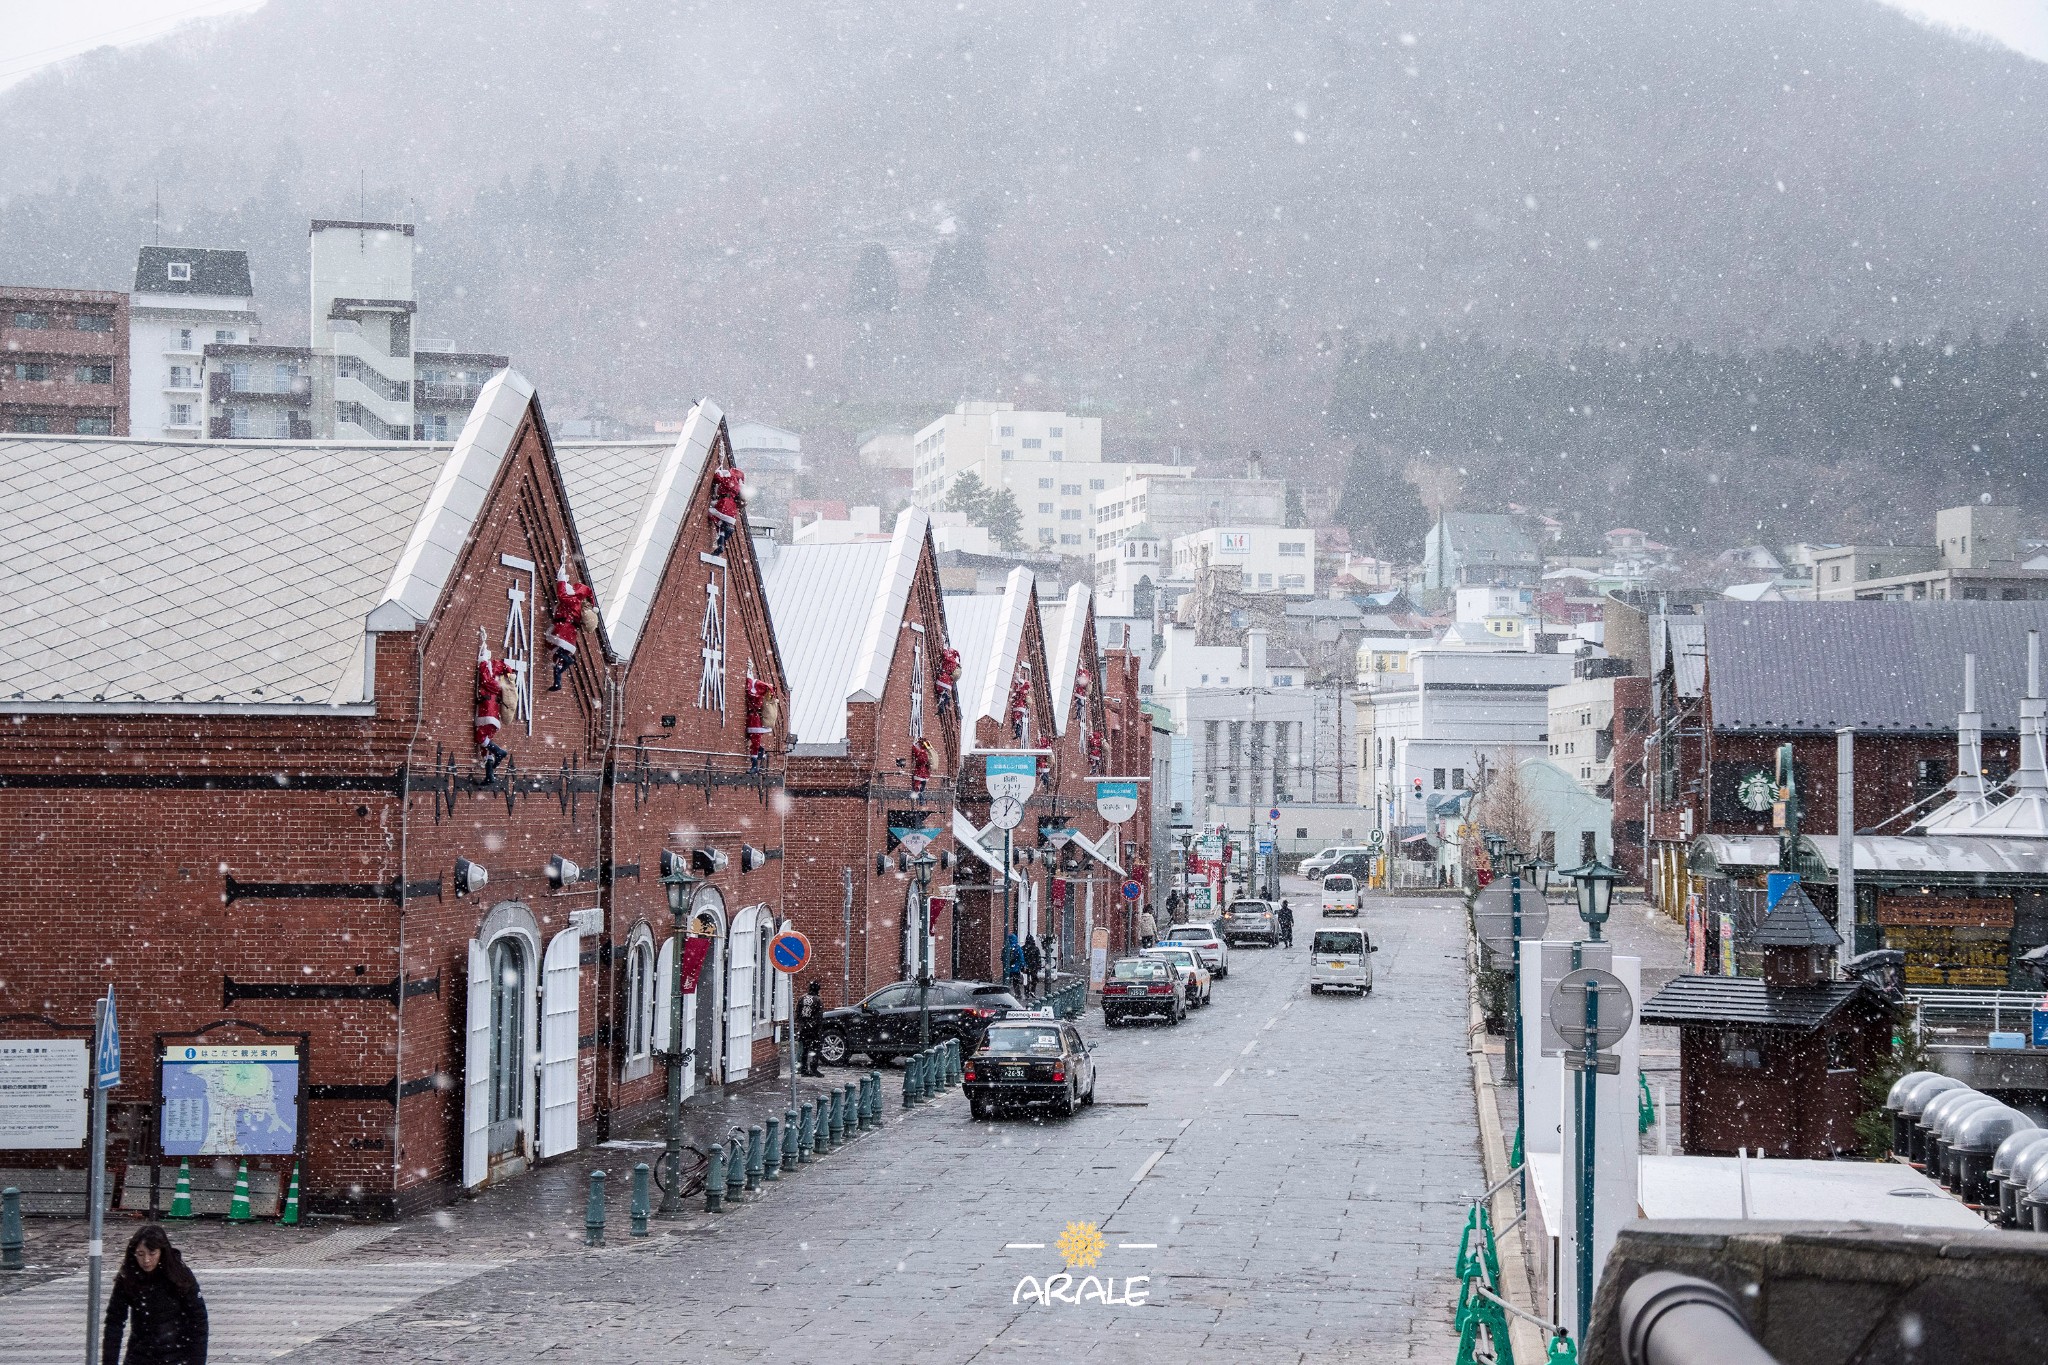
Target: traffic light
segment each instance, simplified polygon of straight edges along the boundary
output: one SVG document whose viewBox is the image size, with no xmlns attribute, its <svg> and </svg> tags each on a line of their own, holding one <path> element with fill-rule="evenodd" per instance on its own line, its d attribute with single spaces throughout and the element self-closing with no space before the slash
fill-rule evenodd
<svg viewBox="0 0 2048 1365">
<path fill-rule="evenodd" d="M 1413 781 L 1413 796 L 1416 801 L 1422 801 L 1424 794 L 1424 786 L 1423 781 L 1420 777 L 1416 777 Z"/>
</svg>

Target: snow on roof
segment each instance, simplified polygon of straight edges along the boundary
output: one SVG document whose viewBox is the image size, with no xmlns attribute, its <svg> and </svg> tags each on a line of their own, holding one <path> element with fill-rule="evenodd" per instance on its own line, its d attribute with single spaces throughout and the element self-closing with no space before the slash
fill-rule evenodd
<svg viewBox="0 0 2048 1365">
<path fill-rule="evenodd" d="M 372 700 L 367 629 L 407 629 L 431 615 L 534 392 L 524 379 L 505 371 L 488 382 L 457 443 L 176 442 L 67 437 L 0 440 L 0 458 L 18 495 L 0 500 L 0 565 L 19 605 L 0 652 L 0 709 L 137 710 L 335 706 Z"/>
<path fill-rule="evenodd" d="M 1062 602 L 1040 603 L 1041 633 L 1046 642 L 1051 689 L 1053 696 L 1056 733 L 1064 735 L 1068 729 L 1084 635 L 1093 601 L 1092 591 L 1083 584 L 1075 584 Z"/>
<path fill-rule="evenodd" d="M 929 527 L 929 513 L 913 506 L 899 514 L 891 541 L 780 547 L 764 569 L 764 584 L 791 693 L 790 729 L 805 745 L 842 743 L 848 738 L 847 703 L 881 699 Z"/>
<path fill-rule="evenodd" d="M 1002 720 L 1006 712 L 1008 686 L 1016 671 L 1033 594 L 1033 575 L 1021 564 L 1010 571 L 1002 595 L 950 595 L 946 600 L 949 640 L 962 658 L 962 676 L 957 689 L 963 708 L 963 746 L 972 748 L 974 723 L 983 718 Z"/>
</svg>

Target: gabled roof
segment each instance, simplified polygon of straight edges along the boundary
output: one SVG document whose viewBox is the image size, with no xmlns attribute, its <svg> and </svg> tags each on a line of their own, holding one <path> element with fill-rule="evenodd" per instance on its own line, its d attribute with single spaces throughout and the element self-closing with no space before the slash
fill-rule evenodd
<svg viewBox="0 0 2048 1365">
<path fill-rule="evenodd" d="M 631 660 L 686 517 L 693 492 L 723 419 L 719 407 L 706 398 L 694 405 L 675 443 L 567 444 L 554 448 L 607 637 L 618 658 Z"/>
<path fill-rule="evenodd" d="M 1862 981 L 1839 981 L 1800 987 L 1771 987 L 1762 978 L 1684 975 L 1673 979 L 1643 1005 L 1638 1016 L 1641 1025 L 1674 1026 L 1726 1023 L 1808 1032 L 1823 1024 L 1842 1008 L 1871 989 Z"/>
<path fill-rule="evenodd" d="M 1962 658 L 1977 655 L 1978 701 L 1986 730 L 2011 733 L 2018 728 L 2026 665 L 2026 631 L 2048 629 L 2048 601 L 1932 601 L 1710 602 L 1703 607 L 1715 729 L 1819 732 L 1849 725 L 1867 731 L 1952 733 L 1962 708 Z"/>
<path fill-rule="evenodd" d="M 1048 680 L 1053 697 L 1055 733 L 1063 736 L 1068 729 L 1084 637 L 1093 605 L 1093 592 L 1083 584 L 1075 584 L 1062 602 L 1040 603 L 1041 633 L 1046 643 L 1047 663 L 1051 676 Z"/>
<path fill-rule="evenodd" d="M 215 296 L 245 298 L 252 296 L 253 290 L 247 251 L 165 246 L 144 246 L 139 251 L 133 292 L 146 294 Z M 171 280 L 168 267 L 174 262 L 189 265 L 190 279 Z"/>
<path fill-rule="evenodd" d="M 1011 569 L 1002 595 L 953 595 L 945 599 L 950 645 L 961 653 L 962 673 L 958 688 L 963 710 L 963 751 L 972 750 L 975 723 L 984 718 L 1002 720 L 1006 713 L 1008 688 L 1023 648 L 1027 619 L 1034 597 L 1032 572 L 1021 564 Z"/>
<path fill-rule="evenodd" d="M 885 689 L 929 525 L 929 513 L 913 506 L 899 514 L 891 541 L 780 547 L 764 567 L 764 584 L 791 693 L 790 729 L 803 745 L 844 743 L 848 735 L 847 703 L 879 701 Z M 928 658 L 938 646 L 930 642 Z"/>
<path fill-rule="evenodd" d="M 0 440 L 0 462 L 18 496 L 0 499 L 0 567 L 19 605 L 0 643 L 0 709 L 129 711 L 323 708 L 372 700 L 366 631 L 409 628 L 432 615 L 534 391 L 525 380 L 506 371 L 488 382 L 457 444 L 173 442 L 66 437 Z"/>
<path fill-rule="evenodd" d="M 1794 883 L 1780 895 L 1776 905 L 1770 909 L 1749 939 L 1750 946 L 1764 948 L 1834 948 L 1842 943 L 1840 936 L 1821 914 L 1798 884 Z"/>
</svg>

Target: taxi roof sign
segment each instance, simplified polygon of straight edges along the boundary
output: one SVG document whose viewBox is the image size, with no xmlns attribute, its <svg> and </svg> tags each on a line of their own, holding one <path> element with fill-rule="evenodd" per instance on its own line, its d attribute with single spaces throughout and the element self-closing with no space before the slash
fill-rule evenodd
<svg viewBox="0 0 2048 1365">
<path fill-rule="evenodd" d="M 1056 1017 L 1055 1012 L 1048 1006 L 1039 1008 L 1017 1009 L 1009 1010 L 1003 1015 L 1004 1020 L 1050 1020 Z"/>
</svg>

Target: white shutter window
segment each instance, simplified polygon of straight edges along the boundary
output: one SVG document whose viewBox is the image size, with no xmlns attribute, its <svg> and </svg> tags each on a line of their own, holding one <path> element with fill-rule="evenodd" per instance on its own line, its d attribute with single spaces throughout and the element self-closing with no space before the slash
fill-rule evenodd
<svg viewBox="0 0 2048 1365">
<path fill-rule="evenodd" d="M 556 934 L 547 947 L 542 976 L 539 1155 L 544 1158 L 575 1150 L 577 1142 L 578 1076 L 578 1033 L 580 1022 L 580 932 L 572 927 Z"/>
<path fill-rule="evenodd" d="M 675 981 L 677 939 L 671 937 L 660 948 L 654 980 L 653 1021 L 651 1037 L 653 1052 L 658 1055 L 666 1054 L 671 1051 L 672 997 Z"/>
<path fill-rule="evenodd" d="M 753 1013 L 757 947 L 756 938 L 757 912 L 751 907 L 736 915 L 728 936 L 728 973 L 726 998 L 726 1049 L 724 1081 L 730 1083 L 746 1078 L 750 1073 L 753 1036 Z"/>
<path fill-rule="evenodd" d="M 472 1188 L 483 1184 L 488 1174 L 488 1137 L 490 1114 L 490 1016 L 491 986 L 484 947 L 473 939 L 468 943 L 468 988 L 466 1000 L 466 1041 L 464 1071 L 463 1187 Z"/>
<path fill-rule="evenodd" d="M 699 1071 L 697 1049 L 699 1045 L 697 1023 L 698 993 L 693 991 L 683 997 L 683 1009 L 682 1048 L 689 1056 L 682 1069 L 682 1095 L 686 1099 L 696 1093 Z M 698 991 L 711 989 L 713 984 L 708 972 L 716 970 L 714 958 L 700 974 L 698 980 Z"/>
</svg>

